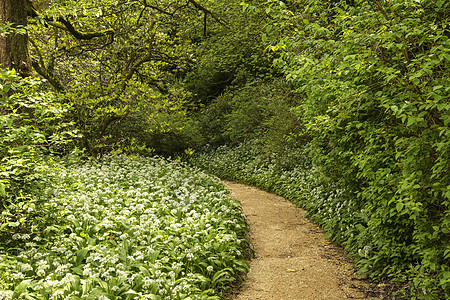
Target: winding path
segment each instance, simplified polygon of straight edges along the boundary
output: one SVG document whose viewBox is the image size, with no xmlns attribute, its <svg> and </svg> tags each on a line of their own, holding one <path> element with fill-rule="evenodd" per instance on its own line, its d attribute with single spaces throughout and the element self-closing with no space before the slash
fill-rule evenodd
<svg viewBox="0 0 450 300">
<path fill-rule="evenodd" d="M 298 208 L 286 199 L 260 190 L 256 188 L 230 182 L 225 182 L 226 186 L 231 190 L 232 196 L 241 202 L 243 211 L 247 217 L 250 227 L 250 239 L 254 247 L 256 257 L 251 261 L 250 270 L 244 283 L 238 290 L 234 298 L 239 300 L 274 299 L 280 300 L 337 299 L 367 299 L 361 289 L 365 287 L 365 283 L 359 280 L 355 274 L 350 260 L 345 256 L 345 252 L 340 248 L 332 244 L 324 238 L 323 231 L 304 217 L 305 211 Z"/>
</svg>

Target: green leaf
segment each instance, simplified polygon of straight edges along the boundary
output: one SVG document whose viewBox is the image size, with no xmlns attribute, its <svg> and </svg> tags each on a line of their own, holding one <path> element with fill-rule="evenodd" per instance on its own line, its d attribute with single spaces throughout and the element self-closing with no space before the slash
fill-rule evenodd
<svg viewBox="0 0 450 300">
<path fill-rule="evenodd" d="M 32 281 L 33 280 L 28 279 L 23 281 L 14 289 L 13 298 L 14 299 L 18 299 L 21 294 L 27 291 L 27 288 L 31 285 Z"/>
<path fill-rule="evenodd" d="M 0 196 L 6 196 L 6 188 L 4 184 L 2 183 L 0 183 Z"/>
<path fill-rule="evenodd" d="M 87 257 L 87 254 L 89 250 L 87 248 L 83 248 L 83 249 L 77 251 L 76 255 L 76 259 L 75 264 L 77 266 L 81 264 L 83 260 Z"/>
<path fill-rule="evenodd" d="M 266 34 L 264 32 L 262 35 L 262 41 L 265 42 L 269 39 L 268 38 Z"/>
<path fill-rule="evenodd" d="M 416 124 L 416 118 L 412 116 L 410 116 L 409 118 L 408 116 L 407 122 L 407 126 L 410 126 L 414 124 L 415 122 Z"/>
<path fill-rule="evenodd" d="M 140 294 L 135 291 L 131 289 L 128 290 L 128 291 L 124 293 L 126 295 L 133 296 L 137 296 Z"/>
</svg>

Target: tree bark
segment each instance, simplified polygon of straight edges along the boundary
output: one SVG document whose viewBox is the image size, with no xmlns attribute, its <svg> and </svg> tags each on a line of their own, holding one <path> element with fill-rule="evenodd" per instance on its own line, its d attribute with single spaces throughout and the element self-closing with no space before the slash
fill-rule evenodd
<svg viewBox="0 0 450 300">
<path fill-rule="evenodd" d="M 25 33 L 19 34 L 15 32 L 9 32 L 4 36 L 0 36 L 0 67 L 7 69 L 14 69 L 23 77 L 27 77 L 32 75 L 32 68 L 31 61 L 28 49 L 28 35 Z M 10 23 L 15 30 L 27 26 L 27 0 L 0 0 L 0 26 L 4 27 L 5 23 Z"/>
</svg>

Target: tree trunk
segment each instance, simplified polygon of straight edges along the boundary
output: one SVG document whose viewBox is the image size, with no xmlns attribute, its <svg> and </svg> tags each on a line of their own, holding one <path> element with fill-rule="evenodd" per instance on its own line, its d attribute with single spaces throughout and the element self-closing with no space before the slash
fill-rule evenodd
<svg viewBox="0 0 450 300">
<path fill-rule="evenodd" d="M 28 49 L 28 34 L 18 34 L 14 32 L 9 32 L 6 36 L 2 37 L 0 35 L 0 67 L 7 69 L 14 69 L 23 77 L 31 76 L 32 72 L 31 61 Z M 27 26 L 27 0 L 0 0 L 0 26 L 4 26 L 5 23 L 11 23 L 14 29 Z"/>
</svg>

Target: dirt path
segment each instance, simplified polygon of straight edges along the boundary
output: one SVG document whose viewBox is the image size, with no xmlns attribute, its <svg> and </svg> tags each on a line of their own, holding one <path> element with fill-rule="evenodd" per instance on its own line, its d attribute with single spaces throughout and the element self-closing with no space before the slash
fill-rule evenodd
<svg viewBox="0 0 450 300">
<path fill-rule="evenodd" d="M 305 211 L 296 207 L 286 199 L 260 190 L 255 188 L 231 182 L 224 182 L 231 191 L 232 195 L 242 203 L 242 207 L 250 226 L 250 237 L 256 256 L 251 262 L 250 269 L 247 279 L 237 292 L 235 299 L 241 300 L 272 299 L 282 300 L 333 299 L 367 299 L 362 291 L 355 287 L 365 286 L 364 282 L 358 280 L 355 275 L 350 261 L 342 249 L 331 244 L 324 238 L 322 230 L 310 222 L 304 217 Z"/>
</svg>

